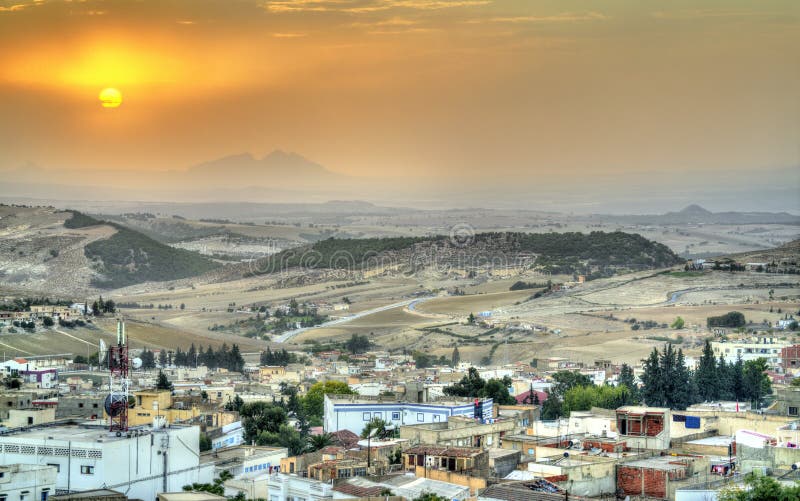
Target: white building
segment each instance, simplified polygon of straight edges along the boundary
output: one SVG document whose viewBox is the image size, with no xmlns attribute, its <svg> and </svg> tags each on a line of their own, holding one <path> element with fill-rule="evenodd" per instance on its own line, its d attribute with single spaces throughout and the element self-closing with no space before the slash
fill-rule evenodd
<svg viewBox="0 0 800 501">
<path fill-rule="evenodd" d="M 47 465 L 11 464 L 3 463 L 6 465 L 0 467 L 0 500 L 7 501 L 46 501 L 50 495 L 54 495 L 56 486 L 56 467 Z"/>
<path fill-rule="evenodd" d="M 332 485 L 312 479 L 298 477 L 293 475 L 277 474 L 269 475 L 267 482 L 267 489 L 268 501 L 317 501 L 333 499 L 354 499 L 353 496 L 348 495 L 334 491 Z"/>
<path fill-rule="evenodd" d="M 770 367 L 775 367 L 781 364 L 781 352 L 782 348 L 792 345 L 775 337 L 756 337 L 754 338 L 731 341 L 713 341 L 711 345 L 714 355 L 717 361 L 721 355 L 727 363 L 735 363 L 739 357 L 745 362 L 761 358 L 765 358 Z"/>
<path fill-rule="evenodd" d="M 395 401 L 385 401 L 378 397 L 367 397 L 360 395 L 324 395 L 324 417 L 323 426 L 326 433 L 346 429 L 359 435 L 369 421 L 379 417 L 388 423 L 396 426 L 426 423 L 446 422 L 450 416 L 474 416 L 475 407 L 472 399 L 454 399 L 423 403 L 419 403 Z M 491 417 L 493 409 L 493 399 L 483 399 L 482 404 L 483 417 Z"/>
<path fill-rule="evenodd" d="M 211 482 L 213 477 L 213 464 L 199 464 L 199 427 L 173 425 L 169 428 L 155 429 L 137 429 L 119 437 L 100 426 L 58 426 L 28 429 L 24 431 L 0 436 L 0 464 L 50 465 L 56 468 L 55 492 L 63 493 L 104 488 L 119 491 L 131 498 L 154 500 L 159 492 L 181 491 L 184 485 L 196 482 L 202 483 Z"/>
</svg>

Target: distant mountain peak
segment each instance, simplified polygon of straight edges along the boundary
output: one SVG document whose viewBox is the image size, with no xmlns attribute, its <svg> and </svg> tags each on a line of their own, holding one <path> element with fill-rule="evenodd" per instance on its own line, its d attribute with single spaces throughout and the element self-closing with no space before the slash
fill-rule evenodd
<svg viewBox="0 0 800 501">
<path fill-rule="evenodd" d="M 712 212 L 709 211 L 697 204 L 692 204 L 679 211 L 679 214 L 687 215 L 704 216 L 712 215 Z"/>
<path fill-rule="evenodd" d="M 267 181 L 273 184 L 280 184 L 326 182 L 341 177 L 319 164 L 293 152 L 277 149 L 260 158 L 256 157 L 249 153 L 234 154 L 196 165 L 190 168 L 190 172 L 197 175 L 205 176 L 205 181 L 212 180 L 247 179 L 251 182 L 258 183 Z"/>
</svg>

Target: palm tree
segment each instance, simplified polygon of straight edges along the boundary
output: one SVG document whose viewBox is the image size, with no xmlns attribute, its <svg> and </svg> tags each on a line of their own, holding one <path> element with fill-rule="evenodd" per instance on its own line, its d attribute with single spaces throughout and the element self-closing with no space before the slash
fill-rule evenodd
<svg viewBox="0 0 800 501">
<path fill-rule="evenodd" d="M 329 433 L 324 433 L 319 435 L 313 435 L 308 437 L 308 451 L 313 452 L 321 449 L 332 444 L 332 435 Z"/>
</svg>

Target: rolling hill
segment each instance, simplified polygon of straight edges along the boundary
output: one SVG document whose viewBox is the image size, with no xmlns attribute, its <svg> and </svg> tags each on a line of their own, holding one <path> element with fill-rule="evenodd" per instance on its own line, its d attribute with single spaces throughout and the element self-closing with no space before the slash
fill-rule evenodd
<svg viewBox="0 0 800 501">
<path fill-rule="evenodd" d="M 281 252 L 260 261 L 257 273 L 267 273 L 294 268 L 345 270 L 365 270 L 378 267 L 389 268 L 408 273 L 425 269 L 454 270 L 473 270 L 503 267 L 532 268 L 551 273 L 578 273 L 593 276 L 609 275 L 623 270 L 640 270 L 672 266 L 684 261 L 667 247 L 635 234 L 621 232 L 561 233 L 532 234 L 511 232 L 469 234 L 466 241 L 460 241 L 447 236 L 355 239 L 328 239 L 306 246 Z"/>
</svg>

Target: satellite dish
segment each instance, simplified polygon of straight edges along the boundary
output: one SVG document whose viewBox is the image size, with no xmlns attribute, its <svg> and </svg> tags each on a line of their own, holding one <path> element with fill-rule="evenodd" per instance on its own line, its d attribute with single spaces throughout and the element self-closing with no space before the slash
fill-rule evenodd
<svg viewBox="0 0 800 501">
<path fill-rule="evenodd" d="M 564 458 L 568 458 L 569 457 L 569 453 L 568 452 L 564 452 L 563 455 Z"/>
<path fill-rule="evenodd" d="M 142 366 L 142 362 L 141 358 L 137 357 L 131 361 L 131 365 L 134 370 L 140 369 Z"/>
<path fill-rule="evenodd" d="M 125 395 L 121 393 L 110 393 L 106 398 L 104 402 L 104 408 L 107 414 L 111 417 L 115 417 L 118 415 L 127 407 L 128 403 L 127 399 Z"/>
</svg>

